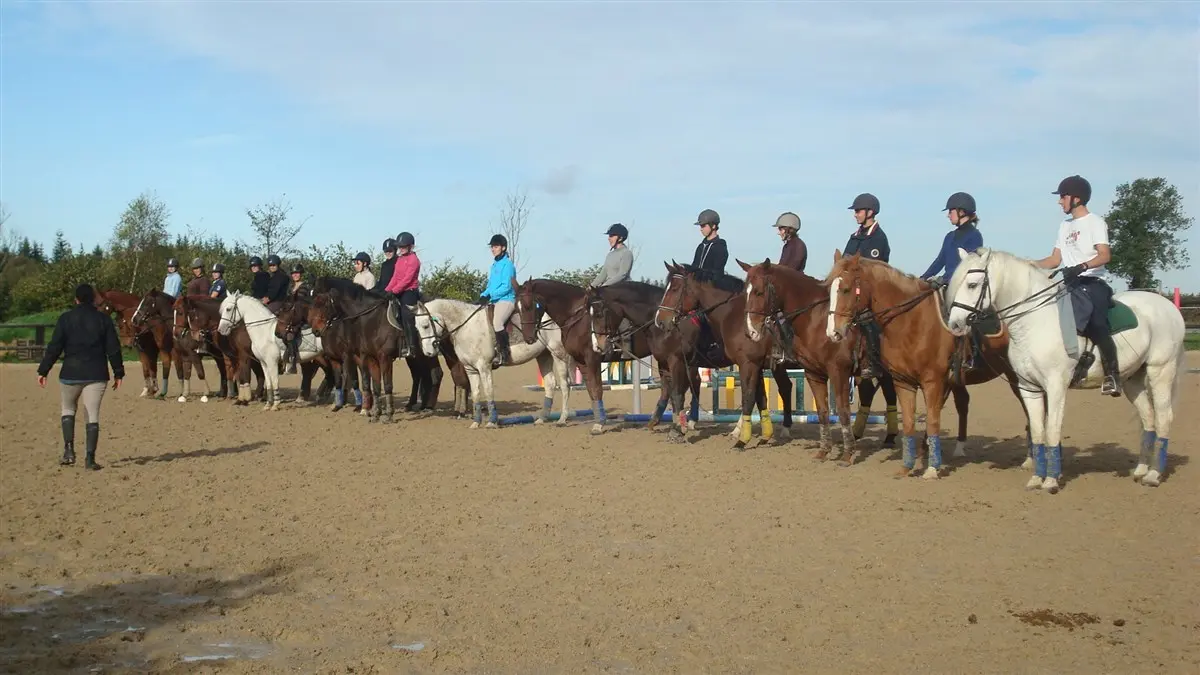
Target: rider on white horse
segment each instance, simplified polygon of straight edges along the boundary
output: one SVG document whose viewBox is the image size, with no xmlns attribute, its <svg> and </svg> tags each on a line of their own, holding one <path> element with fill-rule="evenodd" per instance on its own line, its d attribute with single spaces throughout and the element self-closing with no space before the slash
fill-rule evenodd
<svg viewBox="0 0 1200 675">
<path fill-rule="evenodd" d="M 612 285 L 630 280 L 633 261 L 633 254 L 624 242 L 628 239 L 629 233 L 627 228 L 623 224 L 617 223 L 610 226 L 606 232 L 610 249 L 599 272 L 588 286 L 594 288 Z M 623 340 L 620 334 L 613 339 L 608 341 L 609 354 L 617 349 L 627 351 Z M 622 335 L 633 326 L 627 317 L 622 320 L 619 329 Z"/>
<path fill-rule="evenodd" d="M 920 277 L 939 286 L 944 286 L 946 281 L 951 278 L 960 261 L 959 248 L 971 253 L 984 245 L 983 237 L 977 227 L 979 220 L 976 210 L 976 201 L 968 192 L 956 192 L 949 197 L 943 210 L 947 212 L 947 217 L 956 228 L 945 235 L 939 254 Z M 938 275 L 944 271 L 944 275 Z"/>
<path fill-rule="evenodd" d="M 1063 265 L 1062 276 L 1071 294 L 1077 331 L 1089 338 L 1099 349 L 1105 377 L 1100 394 L 1117 397 L 1122 393 L 1116 347 L 1110 332 L 1108 312 L 1112 303 L 1113 291 L 1103 278 L 1105 266 L 1112 258 L 1107 224 L 1102 217 L 1089 211 L 1086 206 L 1092 194 L 1090 183 L 1079 175 L 1073 175 L 1062 180 L 1054 194 L 1059 195 L 1059 203 L 1064 213 L 1071 216 L 1060 224 L 1055 247 L 1050 255 L 1035 262 L 1042 268 L 1051 269 Z"/>
<path fill-rule="evenodd" d="M 512 360 L 506 324 L 514 311 L 516 298 L 512 283 L 516 276 L 516 269 L 507 252 L 508 242 L 503 234 L 496 234 L 491 237 L 489 244 L 493 258 L 493 262 L 490 268 L 487 285 L 480 297 L 480 304 L 494 304 L 493 325 L 498 351 L 498 361 L 495 366 L 511 364 Z"/>
</svg>

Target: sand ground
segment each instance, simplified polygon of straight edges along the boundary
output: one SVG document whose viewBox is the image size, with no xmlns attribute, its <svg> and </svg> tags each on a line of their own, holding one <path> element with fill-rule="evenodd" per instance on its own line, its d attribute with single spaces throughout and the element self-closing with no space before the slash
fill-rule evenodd
<svg viewBox="0 0 1200 675">
<path fill-rule="evenodd" d="M 38 390 L 32 366 L 0 366 L 0 672 L 436 673 L 720 672 L 889 673 L 1200 673 L 1200 472 L 1190 462 L 1200 430 L 1200 375 L 1185 374 L 1172 437 L 1171 473 L 1159 489 L 1142 487 L 1130 479 L 1140 432 L 1132 405 L 1091 391 L 1069 394 L 1062 493 L 1054 496 L 1024 491 L 1023 419 L 1003 383 L 974 387 L 970 457 L 940 481 L 892 478 L 899 454 L 879 449 L 880 428 L 868 431 L 866 458 L 851 469 L 811 460 L 817 427 L 797 426 L 791 443 L 733 452 L 728 437 L 709 424 L 685 446 L 633 425 L 591 437 L 590 422 L 473 431 L 447 413 L 449 392 L 434 416 L 401 415 L 396 425 L 370 425 L 354 412 L 300 404 L 272 413 L 220 403 L 139 400 L 137 386 L 109 393 L 104 402 L 100 473 L 61 467 L 57 382 Z M 542 395 L 520 386 L 536 380 L 532 364 L 497 373 L 502 414 L 535 411 Z M 629 392 L 610 392 L 610 411 L 629 406 Z M 398 393 L 407 396 L 411 380 L 398 368 Z M 587 408 L 586 393 L 577 391 L 570 407 Z M 284 376 L 284 388 L 294 393 L 297 377 Z"/>
</svg>

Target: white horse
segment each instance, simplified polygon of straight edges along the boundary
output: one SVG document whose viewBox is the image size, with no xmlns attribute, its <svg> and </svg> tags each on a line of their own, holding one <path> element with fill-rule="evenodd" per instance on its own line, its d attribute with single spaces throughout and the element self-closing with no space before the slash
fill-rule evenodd
<svg viewBox="0 0 1200 675">
<path fill-rule="evenodd" d="M 421 336 L 422 350 L 427 356 L 437 357 L 439 341 L 449 341 L 468 374 L 473 402 L 473 421 L 470 428 L 475 429 L 481 426 L 483 401 L 487 401 L 488 415 L 487 428 L 499 427 L 492 380 L 493 360 L 497 354 L 495 335 L 486 307 L 449 299 L 435 299 L 418 305 L 415 314 L 417 332 Z M 553 401 L 552 392 L 556 389 L 562 394 L 562 408 L 557 424 L 565 426 L 569 413 L 569 356 L 562 342 L 561 328 L 546 316 L 540 326 L 536 342 L 528 346 L 520 335 L 520 305 L 509 321 L 515 331 L 510 342 L 511 365 L 520 365 L 536 358 L 546 392 L 541 416 L 534 421 L 538 425 L 549 419 Z"/>
<path fill-rule="evenodd" d="M 262 364 L 266 383 L 267 402 L 263 408 L 267 410 L 277 410 L 279 406 L 279 378 L 285 346 L 284 341 L 275 334 L 277 318 L 259 299 L 234 291 L 221 302 L 218 331 L 226 337 L 239 322 L 244 322 L 251 341 L 251 350 L 256 360 Z M 306 327 L 302 333 L 299 353 L 301 362 L 306 362 L 322 353 L 321 341 Z M 239 400 L 250 401 L 250 384 L 238 384 Z"/>
<path fill-rule="evenodd" d="M 1007 357 L 1020 381 L 1020 391 L 1028 412 L 1032 450 L 1023 467 L 1036 470 L 1026 487 L 1057 493 L 1061 474 L 1061 433 L 1067 388 L 1098 389 L 1104 377 L 1098 356 L 1080 384 L 1070 387 L 1073 373 L 1084 349 L 1076 330 L 1070 295 L 1043 270 L 1031 262 L 1003 252 L 982 248 L 971 254 L 959 248 L 961 262 L 948 284 L 947 297 L 952 299 L 947 323 L 956 334 L 965 334 L 973 312 L 995 308 L 1011 334 Z M 1157 486 L 1166 470 L 1169 433 L 1183 365 L 1185 325 L 1179 310 L 1168 300 L 1155 292 L 1131 291 L 1114 294 L 1113 300 L 1131 309 L 1138 325 L 1115 334 L 1122 389 L 1140 415 L 1143 430 L 1139 462 L 1132 477 L 1147 486 Z M 1149 467 L 1157 440 L 1157 458 L 1153 469 Z"/>
</svg>

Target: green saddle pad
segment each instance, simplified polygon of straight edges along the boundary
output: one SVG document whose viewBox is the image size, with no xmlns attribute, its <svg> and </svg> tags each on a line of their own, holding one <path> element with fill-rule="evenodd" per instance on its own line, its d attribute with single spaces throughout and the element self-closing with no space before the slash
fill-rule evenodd
<svg viewBox="0 0 1200 675">
<path fill-rule="evenodd" d="M 1108 319 L 1110 326 L 1110 334 L 1114 335 L 1138 327 L 1138 321 L 1134 312 L 1126 305 L 1114 300 L 1113 305 L 1108 311 Z"/>
</svg>

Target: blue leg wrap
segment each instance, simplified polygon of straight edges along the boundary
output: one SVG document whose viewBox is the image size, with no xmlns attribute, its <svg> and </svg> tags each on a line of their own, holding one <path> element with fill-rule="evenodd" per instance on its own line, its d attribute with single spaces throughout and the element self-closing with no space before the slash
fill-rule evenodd
<svg viewBox="0 0 1200 675">
<path fill-rule="evenodd" d="M 1167 468 L 1168 452 L 1168 438 L 1158 438 L 1158 444 L 1157 461 L 1156 468 L 1160 474 L 1165 474 Z"/>
<path fill-rule="evenodd" d="M 476 424 L 482 422 L 482 403 L 476 401 L 473 405 L 473 420 Z"/>
<path fill-rule="evenodd" d="M 1154 451 L 1154 447 L 1157 436 L 1155 431 L 1147 431 L 1143 430 L 1139 458 L 1139 463 L 1149 465 Z"/>
<path fill-rule="evenodd" d="M 488 411 L 489 422 L 494 423 L 498 423 L 498 412 L 495 406 L 494 401 L 489 400 L 487 405 Z"/>
<path fill-rule="evenodd" d="M 598 421 L 602 424 L 607 422 L 607 416 L 605 406 L 603 400 L 599 400 L 601 401 L 597 401 L 597 409 L 596 413 Z"/>
<path fill-rule="evenodd" d="M 356 406 L 361 406 L 363 403 L 363 395 L 361 390 L 357 388 L 353 390 Z"/>
<path fill-rule="evenodd" d="M 916 436 L 906 436 L 903 440 L 903 464 L 906 469 L 914 469 L 916 460 Z"/>
<path fill-rule="evenodd" d="M 665 399 L 664 400 L 660 400 L 656 406 L 654 416 L 656 419 L 660 419 L 664 415 L 669 401 Z"/>
<path fill-rule="evenodd" d="M 345 393 L 343 389 L 334 389 L 334 400 L 336 405 L 340 407 L 345 405 Z"/>
<path fill-rule="evenodd" d="M 939 470 L 942 466 L 942 452 L 940 435 L 936 435 L 929 438 L 929 466 Z"/>
<path fill-rule="evenodd" d="M 1047 447 L 1046 476 L 1057 480 L 1062 475 L 1062 449 L 1061 444 Z"/>
<path fill-rule="evenodd" d="M 689 419 L 692 421 L 698 421 L 699 415 L 699 402 L 697 398 L 693 397 L 690 402 Z"/>
<path fill-rule="evenodd" d="M 1035 475 L 1040 478 L 1044 479 L 1047 475 L 1047 466 L 1046 449 L 1043 444 L 1038 444 L 1033 447 L 1033 456 L 1035 468 Z"/>
<path fill-rule="evenodd" d="M 543 406 L 542 415 L 543 419 L 548 419 L 551 413 L 553 402 L 553 398 L 549 397 L 544 397 L 543 402 Z"/>
</svg>

